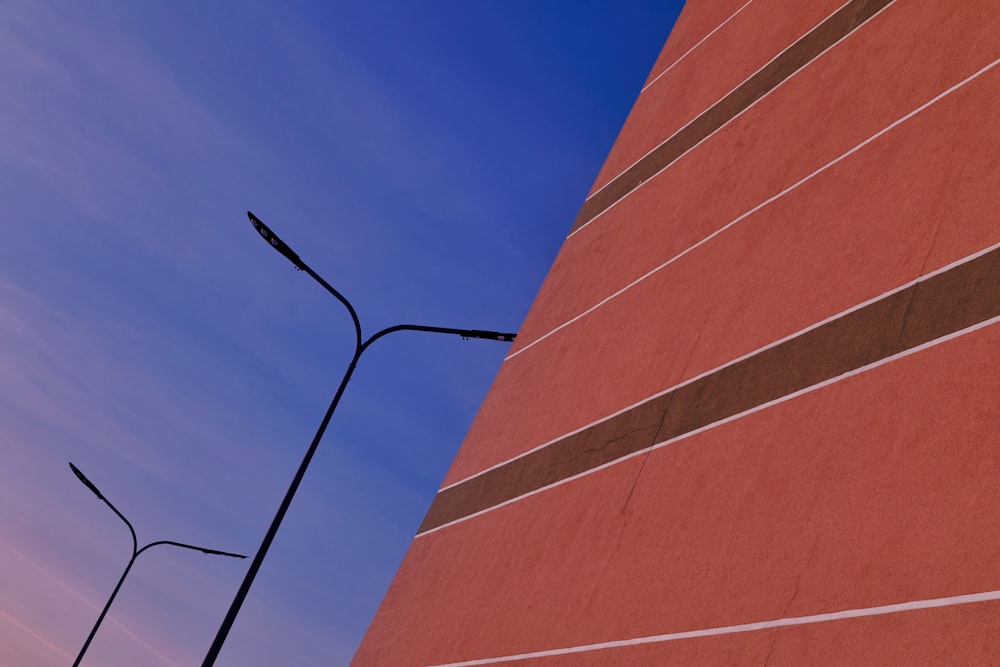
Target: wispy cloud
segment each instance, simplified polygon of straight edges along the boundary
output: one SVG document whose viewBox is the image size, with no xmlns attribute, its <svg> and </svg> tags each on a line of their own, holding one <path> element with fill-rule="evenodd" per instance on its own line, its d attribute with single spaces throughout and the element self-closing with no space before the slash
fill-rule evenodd
<svg viewBox="0 0 1000 667">
<path fill-rule="evenodd" d="M 53 653 L 67 660 L 73 660 L 76 656 L 69 653 L 47 640 L 44 636 L 5 611 L 0 608 L 0 618 L 31 638 L 31 639 L 48 649 Z"/>
<path fill-rule="evenodd" d="M 82 641 L 128 556 L 128 530 L 67 469 L 72 459 L 134 523 L 140 539 L 172 539 L 246 553 L 254 551 L 349 359 L 351 330 L 345 313 L 330 296 L 261 243 L 242 216 L 247 207 L 264 216 L 317 269 L 356 302 L 368 331 L 402 321 L 482 328 L 515 328 L 562 234 L 560 193 L 582 191 L 589 185 L 566 182 L 566 172 L 596 172 L 561 115 L 537 107 L 539 98 L 578 100 L 593 94 L 589 77 L 573 88 L 543 61 L 552 40 L 561 17 L 537 25 L 509 3 L 430 10 L 404 2 L 392 7 L 327 3 L 288 6 L 265 2 L 149 5 L 124 2 L 53 5 L 13 0 L 0 4 L 0 183 L 5 199 L 0 277 L 0 530 L 15 551 L 0 549 L 3 626 L 29 653 L 62 665 L 66 659 L 28 631 L 64 651 Z M 286 663 L 291 642 L 301 664 L 346 664 L 504 353 L 489 343 L 402 335 L 367 352 L 223 654 L 230 664 Z M 207 645 L 243 572 L 245 562 L 161 550 L 143 554 L 92 649 L 94 662 L 112 665 L 193 663 Z"/>
<path fill-rule="evenodd" d="M 32 577 L 45 582 L 48 587 L 53 587 L 58 590 L 59 598 L 64 600 L 67 594 L 92 611 L 95 621 L 103 606 L 92 603 L 88 598 L 65 581 L 53 573 L 55 569 L 52 564 L 41 565 L 16 549 L 8 543 L 3 544 L 8 553 L 18 559 L 20 565 L 28 569 Z M 131 641 L 141 647 L 151 656 L 163 664 L 173 666 L 179 664 L 145 641 L 142 637 L 116 618 L 108 616 L 106 620 L 109 626 L 115 626 Z M 71 654 L 52 643 L 39 632 L 34 631 L 0 608 L 0 612 L 8 622 L 13 624 L 53 651 L 72 661 L 78 653 Z M 8 559 L 8 569 L 15 569 L 10 568 Z"/>
</svg>

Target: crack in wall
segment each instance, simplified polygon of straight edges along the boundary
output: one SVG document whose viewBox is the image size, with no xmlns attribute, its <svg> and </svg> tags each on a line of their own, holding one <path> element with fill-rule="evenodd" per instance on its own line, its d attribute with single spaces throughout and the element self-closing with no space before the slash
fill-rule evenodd
<svg viewBox="0 0 1000 667">
<path fill-rule="evenodd" d="M 776 618 L 780 619 L 787 617 L 788 611 L 798 595 L 803 574 L 808 570 L 814 556 L 819 539 L 821 533 L 817 532 L 809 548 L 805 561 L 801 567 L 796 578 L 793 589 L 792 594 L 786 602 L 781 611 Z M 766 667 L 774 650 L 779 634 L 779 630 L 773 630 L 771 642 L 761 667 Z"/>
<path fill-rule="evenodd" d="M 547 469 L 558 468 L 572 463 L 580 459 L 586 458 L 596 453 L 604 450 L 618 442 L 629 439 L 633 436 L 644 431 L 654 428 L 652 425 L 643 425 L 617 435 L 597 445 L 585 448 L 572 457 L 560 459 L 548 464 Z M 653 442 L 642 449 L 650 447 L 654 444 L 657 433 L 654 430 Z"/>
<path fill-rule="evenodd" d="M 644 454 L 619 512 L 622 518 L 618 528 L 618 538 L 613 549 L 609 550 L 599 574 L 595 579 L 586 603 L 582 609 L 586 610 L 591 606 L 615 556 L 620 550 L 627 527 L 628 521 L 628 506 L 632 498 L 654 445 L 658 443 L 674 396 L 672 393 L 660 414 L 659 423 L 645 448 Z M 696 338 L 690 347 L 688 355 L 678 377 L 683 378 L 687 372 L 692 358 L 702 336 L 706 314 L 701 321 Z M 649 426 L 635 429 L 605 442 L 601 447 L 592 448 L 592 452 L 602 449 L 612 443 L 649 428 Z"/>
<path fill-rule="evenodd" d="M 660 441 L 660 436 L 663 431 L 671 407 L 677 394 L 673 391 L 669 396 L 661 412 L 658 426 L 651 440 L 645 449 L 641 462 L 629 491 L 622 505 L 620 513 L 624 517 L 623 524 L 627 522 L 627 509 L 649 457 L 652 452 L 652 447 Z M 696 349 L 701 339 L 705 321 L 707 317 L 707 312 L 702 318 L 695 341 L 691 345 L 688 355 L 678 377 L 678 382 L 685 377 Z"/>
<path fill-rule="evenodd" d="M 913 301 L 917 290 L 923 283 L 917 282 L 907 290 L 907 300 L 902 313 L 899 327 L 899 331 L 896 342 L 898 347 L 902 342 L 905 334 Z M 939 218 L 938 222 L 930 239 L 923 261 L 915 279 L 918 279 L 925 274 L 929 260 L 943 224 L 943 218 Z"/>
</svg>

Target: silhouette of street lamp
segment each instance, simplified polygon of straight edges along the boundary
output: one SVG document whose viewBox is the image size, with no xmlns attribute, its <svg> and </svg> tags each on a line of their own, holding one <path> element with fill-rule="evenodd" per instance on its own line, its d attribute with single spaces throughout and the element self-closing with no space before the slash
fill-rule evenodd
<svg viewBox="0 0 1000 667">
<path fill-rule="evenodd" d="M 250 222 L 263 239 L 295 265 L 298 270 L 304 271 L 344 305 L 351 317 L 355 332 L 355 346 L 353 355 L 333 398 L 258 550 L 207 654 L 202 667 L 213 666 L 261 565 L 333 414 L 337 407 L 361 356 L 375 341 L 397 331 L 416 331 L 457 335 L 463 338 L 471 338 L 510 342 L 514 341 L 516 334 L 491 331 L 404 324 L 384 328 L 364 340 L 360 321 L 355 309 L 348 300 L 310 267 L 302 261 L 300 257 L 252 212 L 247 211 Z"/>
<path fill-rule="evenodd" d="M 244 559 L 244 555 L 210 549 L 188 544 L 165 540 L 156 541 L 139 548 L 135 531 L 132 525 L 128 520 L 71 461 L 69 465 L 76 476 L 87 487 L 115 513 L 129 528 L 133 542 L 132 555 L 126 567 L 74 662 L 73 667 L 79 666 L 90 644 L 137 557 L 146 550 L 159 545 L 168 545 L 191 550 L 199 551 L 206 554 L 225 556 Z"/>
</svg>

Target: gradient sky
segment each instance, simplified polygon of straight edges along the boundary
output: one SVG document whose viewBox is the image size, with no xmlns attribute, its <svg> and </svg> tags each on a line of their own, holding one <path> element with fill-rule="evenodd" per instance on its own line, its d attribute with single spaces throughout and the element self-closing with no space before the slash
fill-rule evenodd
<svg viewBox="0 0 1000 667">
<path fill-rule="evenodd" d="M 73 461 L 135 525 L 141 543 L 167 539 L 253 554 L 349 360 L 352 330 L 342 306 L 254 235 L 244 211 L 252 209 L 358 308 L 366 333 L 401 322 L 516 331 L 673 23 L 681 1 L 173 2 L 6 0 L 0 7 L 0 452 L 0 665 L 64 666 L 73 660 L 130 555 L 127 528 L 73 476 L 66 462 Z M 403 332 L 378 343 L 363 359 L 217 664 L 222 665 L 343 665 L 349 662 L 507 350 L 506 344 Z M 87 664 L 124 667 L 199 664 L 249 563 L 159 546 L 140 557 L 88 653 Z"/>
</svg>

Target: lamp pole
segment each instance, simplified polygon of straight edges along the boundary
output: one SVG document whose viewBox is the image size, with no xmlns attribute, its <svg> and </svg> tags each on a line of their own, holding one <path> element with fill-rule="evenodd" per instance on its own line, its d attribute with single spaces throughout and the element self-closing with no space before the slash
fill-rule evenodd
<svg viewBox="0 0 1000 667">
<path fill-rule="evenodd" d="M 404 324 L 384 328 L 367 338 L 363 338 L 360 320 L 355 309 L 348 300 L 310 267 L 259 219 L 252 212 L 247 211 L 250 222 L 263 239 L 295 265 L 297 269 L 305 272 L 344 305 L 351 317 L 355 333 L 355 343 L 354 352 L 332 400 L 278 509 L 210 648 L 201 667 L 212 667 L 216 660 L 272 542 L 312 458 L 351 378 L 361 356 L 375 341 L 397 331 L 415 331 L 456 335 L 460 337 L 512 342 L 517 334 L 491 331 Z"/>
<path fill-rule="evenodd" d="M 168 545 L 212 555 L 218 555 L 244 559 L 244 555 L 205 548 L 193 545 L 166 540 L 155 541 L 139 548 L 135 531 L 132 525 L 128 520 L 71 461 L 69 464 L 73 472 L 82 483 L 86 486 L 118 516 L 126 524 L 130 531 L 132 539 L 132 555 L 126 567 L 99 616 L 73 664 L 73 667 L 79 666 L 90 644 L 133 565 L 138 556 L 146 550 L 159 545 Z"/>
</svg>

